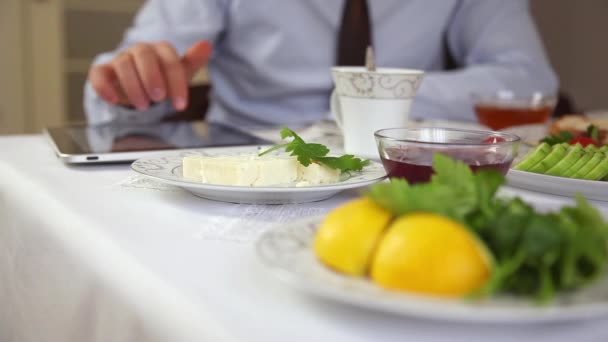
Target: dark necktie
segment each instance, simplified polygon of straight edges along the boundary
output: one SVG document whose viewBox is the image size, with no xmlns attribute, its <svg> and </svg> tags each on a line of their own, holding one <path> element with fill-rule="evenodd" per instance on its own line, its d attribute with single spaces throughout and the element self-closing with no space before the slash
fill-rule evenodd
<svg viewBox="0 0 608 342">
<path fill-rule="evenodd" d="M 344 66 L 361 66 L 365 65 L 365 60 L 366 48 L 372 44 L 371 33 L 371 25 L 367 0 L 345 0 L 341 24 L 338 34 L 337 65 Z"/>
</svg>

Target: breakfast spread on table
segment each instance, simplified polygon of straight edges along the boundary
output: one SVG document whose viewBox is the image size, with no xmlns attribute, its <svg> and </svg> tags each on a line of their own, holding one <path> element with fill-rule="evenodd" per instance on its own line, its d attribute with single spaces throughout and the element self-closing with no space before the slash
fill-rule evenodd
<svg viewBox="0 0 608 342">
<path fill-rule="evenodd" d="M 505 180 L 499 172 L 484 169 L 473 174 L 468 165 L 437 153 L 433 165 L 435 172 L 430 182 L 410 185 L 404 180 L 398 179 L 372 186 L 365 196 L 347 203 L 329 213 L 320 224 L 312 248 L 319 261 L 333 270 L 354 277 L 369 277 L 374 283 L 389 290 L 402 291 L 440 297 L 464 297 L 476 299 L 502 294 L 534 298 L 539 303 L 547 303 L 556 296 L 583 288 L 604 275 L 608 254 L 608 225 L 597 210 L 581 197 L 577 197 L 575 205 L 564 207 L 557 212 L 541 213 L 518 198 L 500 198 L 495 193 Z"/>
<path fill-rule="evenodd" d="M 212 156 L 194 155 L 183 157 L 183 177 L 187 180 L 209 184 L 252 187 L 281 186 L 294 186 L 299 187 L 338 183 L 342 174 L 360 171 L 371 162 L 363 160 L 349 154 L 338 157 L 328 156 L 329 150 L 326 146 L 316 143 L 307 143 L 291 129 L 284 127 L 281 131 L 281 139 L 292 138 L 290 142 L 278 145 L 258 153 L 243 154 L 234 156 L 226 155 Z M 274 152 L 282 149 L 291 154 L 278 154 Z"/>
<path fill-rule="evenodd" d="M 555 176 L 596 181 L 605 180 L 608 175 L 608 147 L 606 139 L 605 121 L 593 121 L 581 116 L 572 115 L 556 120 L 551 126 L 551 134 L 540 140 L 540 144 L 526 155 L 513 169 Z"/>
<path fill-rule="evenodd" d="M 575 203 L 552 212 L 541 212 L 518 197 L 496 196 L 511 170 L 599 181 L 608 177 L 608 149 L 604 122 L 571 116 L 555 121 L 540 143 L 518 160 L 521 137 L 505 132 L 434 127 L 406 127 L 377 130 L 374 136 L 380 164 L 348 154 L 335 157 L 324 144 L 307 142 L 292 129 L 284 127 L 279 131 L 283 143 L 267 148 L 252 146 L 248 149 L 228 149 L 217 152 L 206 150 L 180 157 L 179 166 L 154 164 L 151 160 L 142 161 L 140 173 L 164 170 L 163 177 L 181 185 L 196 195 L 214 200 L 243 203 L 298 203 L 329 198 L 332 194 L 298 199 L 294 194 L 279 198 L 281 191 L 292 189 L 319 192 L 331 185 L 341 184 L 373 167 L 379 167 L 386 172 L 368 179 L 360 184 L 370 185 L 388 176 L 391 181 L 372 185 L 362 196 L 337 207 L 316 223 L 313 237 L 304 243 L 307 253 L 313 256 L 317 266 L 341 277 L 358 279 L 385 293 L 418 295 L 424 298 L 460 299 L 469 304 L 509 297 L 542 305 L 553 303 L 563 296 L 585 290 L 604 277 L 608 254 L 608 225 L 599 212 L 582 196 L 576 195 Z M 292 244 L 278 245 L 270 243 L 282 253 L 297 246 Z M 240 189 L 253 192 L 229 193 Z"/>
</svg>

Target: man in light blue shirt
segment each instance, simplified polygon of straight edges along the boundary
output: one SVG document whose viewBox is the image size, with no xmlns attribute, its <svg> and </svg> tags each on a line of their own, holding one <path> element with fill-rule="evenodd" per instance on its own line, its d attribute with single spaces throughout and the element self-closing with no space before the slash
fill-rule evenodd
<svg viewBox="0 0 608 342">
<path fill-rule="evenodd" d="M 90 123 L 128 120 L 157 121 L 169 113 L 184 109 L 187 103 L 187 79 L 200 67 L 207 65 L 212 86 L 211 103 L 207 116 L 210 120 L 239 125 L 305 125 L 327 117 L 332 82 L 329 68 L 335 64 L 338 32 L 345 0 L 148 0 L 140 11 L 117 51 L 100 55 L 95 61 L 86 86 L 85 106 Z M 558 80 L 548 62 L 525 0 L 370 0 L 369 7 L 376 61 L 378 66 L 423 69 L 426 75 L 412 106 L 411 118 L 475 120 L 470 95 L 474 92 L 493 92 L 501 90 L 556 93 Z M 444 72 L 446 48 L 461 69 Z"/>
</svg>

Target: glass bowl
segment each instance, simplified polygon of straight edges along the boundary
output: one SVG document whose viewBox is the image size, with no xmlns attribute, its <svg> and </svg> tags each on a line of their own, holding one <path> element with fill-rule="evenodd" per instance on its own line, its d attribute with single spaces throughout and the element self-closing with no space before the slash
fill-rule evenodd
<svg viewBox="0 0 608 342">
<path fill-rule="evenodd" d="M 542 123 L 546 123 L 553 113 L 557 100 L 556 96 L 537 92 L 529 94 L 520 94 L 510 91 L 500 91 L 500 92 L 488 94 L 473 94 L 472 96 L 475 112 L 480 123 L 494 130 L 499 130 L 508 127 L 529 124 Z"/>
<path fill-rule="evenodd" d="M 405 178 L 410 183 L 428 182 L 433 174 L 432 166 L 434 153 L 440 153 L 462 161 L 470 166 L 473 171 L 485 169 L 495 169 L 505 176 L 518 152 L 520 139 L 517 135 L 493 131 L 453 129 L 452 128 L 423 127 L 419 128 L 398 128 L 382 129 L 374 133 L 379 153 L 385 169 L 390 178 Z"/>
</svg>

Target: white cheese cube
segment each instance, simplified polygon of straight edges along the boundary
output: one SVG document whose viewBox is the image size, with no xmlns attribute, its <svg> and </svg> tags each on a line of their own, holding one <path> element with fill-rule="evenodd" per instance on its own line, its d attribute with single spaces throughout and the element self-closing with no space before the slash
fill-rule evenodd
<svg viewBox="0 0 608 342">
<path fill-rule="evenodd" d="M 314 185 L 335 183 L 339 181 L 340 175 L 340 170 L 330 168 L 324 165 L 316 164 L 317 163 L 312 163 L 306 167 L 300 164 L 298 170 L 298 180 L 303 183 L 299 185 Z"/>
<path fill-rule="evenodd" d="M 203 157 L 201 164 L 201 170 L 202 182 L 210 184 L 241 186 L 253 186 L 253 185 L 258 177 L 258 168 L 254 160 L 246 157 L 245 158 L 241 157 Z"/>
<path fill-rule="evenodd" d="M 194 155 L 192 156 L 187 156 L 183 158 L 183 177 L 188 180 L 198 182 L 202 182 L 201 171 L 201 164 L 202 156 L 198 155 Z"/>
<path fill-rule="evenodd" d="M 294 157 L 272 156 L 264 156 L 256 160 L 258 168 L 258 177 L 253 186 L 290 185 L 297 181 L 298 175 L 298 170 L 299 162 Z"/>
</svg>

